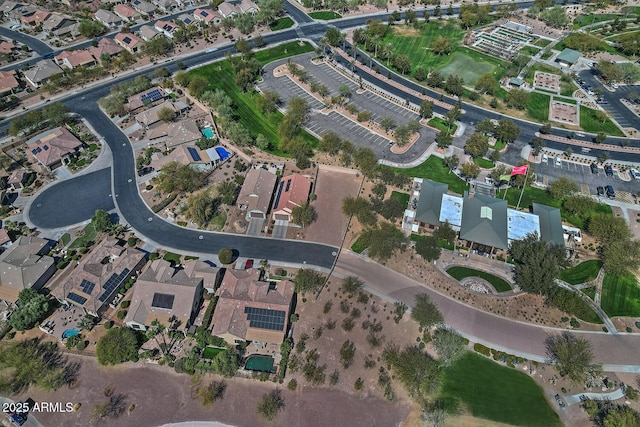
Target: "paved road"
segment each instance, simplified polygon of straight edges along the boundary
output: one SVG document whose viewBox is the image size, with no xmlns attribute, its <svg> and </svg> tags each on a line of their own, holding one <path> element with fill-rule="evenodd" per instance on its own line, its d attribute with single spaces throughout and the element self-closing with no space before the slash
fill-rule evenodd
<svg viewBox="0 0 640 427">
<path fill-rule="evenodd" d="M 51 47 L 45 43 L 34 37 L 32 37 L 20 32 L 11 30 L 0 26 L 0 35 L 9 39 L 18 41 L 18 42 L 28 46 L 32 50 L 41 56 L 53 51 Z M 20 68 L 22 66 L 22 62 L 19 65 Z"/>
</svg>

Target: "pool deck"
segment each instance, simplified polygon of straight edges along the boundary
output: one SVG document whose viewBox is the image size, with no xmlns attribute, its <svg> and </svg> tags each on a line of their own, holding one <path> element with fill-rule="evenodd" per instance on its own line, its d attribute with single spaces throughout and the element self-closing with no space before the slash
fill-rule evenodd
<svg viewBox="0 0 640 427">
<path fill-rule="evenodd" d="M 63 308 L 58 309 L 48 318 L 41 323 L 52 325 L 53 326 L 44 331 L 61 341 L 62 341 L 62 335 L 64 331 L 77 328 L 78 330 L 78 323 L 84 316 L 83 311 L 79 308 L 73 306 L 66 310 Z"/>
</svg>

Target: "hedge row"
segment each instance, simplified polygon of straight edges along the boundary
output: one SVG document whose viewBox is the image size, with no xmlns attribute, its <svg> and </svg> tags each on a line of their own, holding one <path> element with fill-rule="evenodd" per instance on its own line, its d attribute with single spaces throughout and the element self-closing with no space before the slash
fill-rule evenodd
<svg viewBox="0 0 640 427">
<path fill-rule="evenodd" d="M 152 212 L 157 213 L 164 209 L 167 206 L 176 199 L 177 195 L 176 194 L 172 194 L 169 196 L 161 202 L 153 206 L 152 207 Z"/>
</svg>

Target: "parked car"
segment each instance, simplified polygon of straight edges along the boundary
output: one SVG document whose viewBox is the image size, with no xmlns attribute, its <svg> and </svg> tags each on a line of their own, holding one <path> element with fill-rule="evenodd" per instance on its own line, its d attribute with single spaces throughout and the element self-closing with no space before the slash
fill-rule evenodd
<svg viewBox="0 0 640 427">
<path fill-rule="evenodd" d="M 547 154 L 543 154 L 542 157 L 541 161 L 546 163 L 548 161 L 548 157 Z"/>
<path fill-rule="evenodd" d="M 247 259 L 246 263 L 245 264 L 245 269 L 249 269 L 253 267 L 254 263 L 254 260 L 252 259 Z"/>
<path fill-rule="evenodd" d="M 597 186 L 597 195 L 599 196 L 603 196 L 605 195 L 605 191 L 603 186 Z"/>
<path fill-rule="evenodd" d="M 590 166 L 591 172 L 593 174 L 598 174 L 598 165 L 596 163 L 592 163 Z"/>
<path fill-rule="evenodd" d="M 640 180 L 640 171 L 636 170 L 638 169 L 630 169 L 630 173 L 633 178 L 637 180 Z"/>
<path fill-rule="evenodd" d="M 615 89 L 619 88 L 619 85 L 615 83 L 611 83 L 611 87 Z"/>
<path fill-rule="evenodd" d="M 555 164 L 556 166 L 560 166 L 562 165 L 562 161 L 560 157 L 556 157 Z"/>
<path fill-rule="evenodd" d="M 615 199 L 615 193 L 614 188 L 610 185 L 605 186 L 607 197 L 611 199 Z"/>
<path fill-rule="evenodd" d="M 614 175 L 612 167 L 609 165 L 605 165 L 604 168 L 606 176 L 611 177 Z"/>
<path fill-rule="evenodd" d="M 145 167 L 140 169 L 139 169 L 137 173 L 139 174 L 137 175 L 141 177 L 148 174 L 154 171 L 154 168 L 150 167 Z"/>
</svg>

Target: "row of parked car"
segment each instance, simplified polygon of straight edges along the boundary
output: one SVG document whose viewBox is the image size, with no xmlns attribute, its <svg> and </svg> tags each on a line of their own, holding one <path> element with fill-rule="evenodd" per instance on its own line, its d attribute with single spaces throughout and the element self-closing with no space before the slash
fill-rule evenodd
<svg viewBox="0 0 640 427">
<path fill-rule="evenodd" d="M 606 185 L 605 187 L 601 186 L 597 186 L 597 194 L 598 196 L 602 196 L 606 195 L 609 199 L 615 199 L 615 193 L 614 188 L 610 185 Z"/>
</svg>

